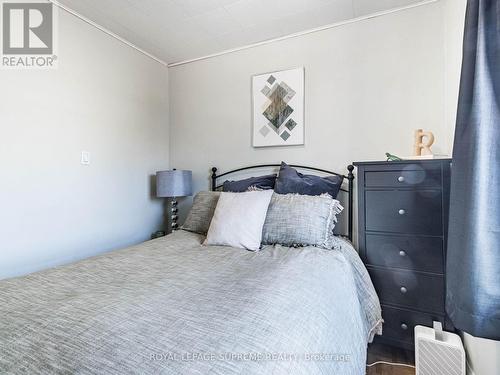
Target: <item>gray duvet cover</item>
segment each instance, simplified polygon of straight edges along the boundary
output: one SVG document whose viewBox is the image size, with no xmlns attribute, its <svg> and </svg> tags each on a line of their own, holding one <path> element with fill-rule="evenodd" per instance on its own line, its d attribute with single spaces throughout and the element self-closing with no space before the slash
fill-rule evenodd
<svg viewBox="0 0 500 375">
<path fill-rule="evenodd" d="M 259 252 L 223 247 L 201 246 L 203 236 L 179 230 L 172 235 L 129 248 L 23 277 L 0 281 L 0 374 L 7 374 L 278 374 L 365 374 L 366 345 L 381 328 L 380 305 L 368 275 L 353 248 L 346 241 L 337 240 L 334 250 L 267 246 Z"/>
</svg>

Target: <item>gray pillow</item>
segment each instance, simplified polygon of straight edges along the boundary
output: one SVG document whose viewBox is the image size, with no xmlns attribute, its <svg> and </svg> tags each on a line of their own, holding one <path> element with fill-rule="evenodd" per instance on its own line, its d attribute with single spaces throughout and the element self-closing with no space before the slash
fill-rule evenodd
<svg viewBox="0 0 500 375">
<path fill-rule="evenodd" d="M 328 249 L 332 248 L 334 238 L 333 231 L 337 219 L 336 217 L 343 209 L 339 202 L 327 195 L 314 196 L 293 194 L 289 194 L 283 195 L 274 193 L 269 206 L 265 223 L 263 229 L 262 244 L 280 244 L 286 246 L 315 246 Z"/>
<path fill-rule="evenodd" d="M 196 194 L 194 198 L 192 207 L 181 229 L 188 231 L 206 235 L 208 230 L 221 192 L 203 191 Z"/>
</svg>

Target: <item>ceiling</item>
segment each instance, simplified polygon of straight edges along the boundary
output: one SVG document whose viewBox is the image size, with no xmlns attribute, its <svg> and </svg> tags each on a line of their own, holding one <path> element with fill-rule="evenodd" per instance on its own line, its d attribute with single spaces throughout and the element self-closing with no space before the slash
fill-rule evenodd
<svg viewBox="0 0 500 375">
<path fill-rule="evenodd" d="M 421 0 L 57 0 L 63 5 L 107 29 L 166 63 L 172 63 L 204 56 L 287 35 L 378 12 L 421 2 Z"/>
</svg>

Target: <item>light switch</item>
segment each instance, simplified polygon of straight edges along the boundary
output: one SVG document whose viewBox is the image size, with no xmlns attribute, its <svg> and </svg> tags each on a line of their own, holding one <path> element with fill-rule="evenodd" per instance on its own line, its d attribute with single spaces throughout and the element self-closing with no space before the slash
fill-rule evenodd
<svg viewBox="0 0 500 375">
<path fill-rule="evenodd" d="M 89 165 L 90 163 L 90 152 L 86 151 L 82 151 L 81 156 L 81 164 L 84 165 Z"/>
</svg>

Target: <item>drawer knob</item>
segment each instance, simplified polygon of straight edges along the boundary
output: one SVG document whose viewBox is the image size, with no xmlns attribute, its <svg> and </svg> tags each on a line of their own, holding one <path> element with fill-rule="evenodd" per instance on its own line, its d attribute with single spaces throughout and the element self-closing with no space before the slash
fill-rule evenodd
<svg viewBox="0 0 500 375">
<path fill-rule="evenodd" d="M 399 182 L 404 182 L 405 180 L 405 178 L 403 176 L 399 176 L 398 179 Z"/>
<path fill-rule="evenodd" d="M 403 209 L 399 209 L 399 212 L 398 210 L 399 215 L 403 215 L 407 212 Z"/>
<path fill-rule="evenodd" d="M 405 251 L 401 250 L 400 252 L 399 250 L 399 254 L 401 257 L 405 257 L 407 255 Z"/>
<path fill-rule="evenodd" d="M 408 329 L 408 325 L 404 323 L 401 324 L 401 329 L 403 330 L 407 330 Z"/>
<path fill-rule="evenodd" d="M 400 292 L 403 294 L 406 294 L 407 292 L 407 288 L 403 286 L 400 288 Z"/>
</svg>

